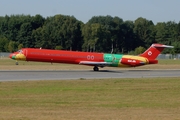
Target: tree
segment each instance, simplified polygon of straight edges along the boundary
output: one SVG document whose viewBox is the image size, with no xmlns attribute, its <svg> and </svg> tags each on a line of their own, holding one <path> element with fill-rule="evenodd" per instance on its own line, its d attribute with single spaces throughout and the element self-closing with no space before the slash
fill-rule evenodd
<svg viewBox="0 0 180 120">
<path fill-rule="evenodd" d="M 60 50 L 64 48 L 61 46 L 56 46 L 55 48 L 56 50 Z"/>
<path fill-rule="evenodd" d="M 108 15 L 109 16 L 95 16 L 90 19 L 87 24 L 91 25 L 92 24 L 100 24 L 101 26 L 101 32 L 102 32 L 104 33 L 99 33 L 99 37 L 96 38 L 100 38 L 98 41 L 104 41 L 100 43 L 102 44 L 106 43 L 106 47 L 102 46 L 104 48 L 103 51 L 111 52 L 115 51 L 119 51 L 120 47 L 122 47 L 121 44 L 119 44 L 122 39 L 120 38 L 122 38 L 121 29 L 120 27 L 123 22 L 123 20 L 121 18 L 117 17 L 112 17 Z M 91 37 L 94 39 L 95 39 L 95 38 Z M 94 40 L 95 41 L 98 39 Z"/>
<path fill-rule="evenodd" d="M 180 42 L 176 41 L 177 42 L 173 42 L 172 45 L 174 46 L 173 53 L 174 54 L 180 53 Z"/>
<path fill-rule="evenodd" d="M 33 29 L 31 23 L 29 22 L 25 23 L 24 22 L 21 26 L 19 31 L 18 34 L 17 39 L 18 37 L 18 42 L 24 45 L 24 47 L 34 47 L 34 40 L 32 38 L 32 33 Z"/>
<path fill-rule="evenodd" d="M 23 48 L 23 44 L 19 44 L 18 46 L 18 50 L 21 50 L 19 49 Z"/>
<path fill-rule="evenodd" d="M 137 55 L 143 53 L 146 49 L 144 47 L 140 46 L 136 48 L 135 51 L 136 56 Z"/>
<path fill-rule="evenodd" d="M 134 25 L 134 32 L 137 36 L 138 41 L 137 44 L 142 46 L 147 47 L 153 43 L 155 42 L 155 37 L 154 26 L 153 22 L 144 18 L 140 17 L 141 18 L 136 19 Z"/>
<path fill-rule="evenodd" d="M 137 45 L 138 41 L 135 37 L 134 30 L 133 32 L 134 25 L 133 21 L 126 21 L 120 26 L 122 33 L 122 38 L 120 39 L 123 39 L 123 43 L 121 45 L 123 50 L 122 51 L 126 52 L 126 53 L 133 50 L 137 47 L 138 43 Z"/>
<path fill-rule="evenodd" d="M 45 18 L 38 14 L 36 15 L 31 17 L 31 22 L 33 30 L 37 30 L 36 29 L 43 26 L 45 21 Z"/>
<path fill-rule="evenodd" d="M 9 40 L 8 39 L 4 37 L 0 37 L 0 51 L 3 52 L 7 52 L 7 48 L 9 43 Z"/>
<path fill-rule="evenodd" d="M 82 32 L 83 38 L 84 36 L 84 48 L 87 49 L 88 52 L 89 50 L 92 51 L 96 51 L 96 44 L 97 44 L 100 37 L 100 34 L 99 34 L 101 30 L 101 25 L 96 23 L 94 24 L 90 24 L 84 25 Z"/>
<path fill-rule="evenodd" d="M 173 22 L 170 21 L 166 23 L 165 22 L 161 23 L 161 22 L 159 23 L 155 26 L 156 30 L 156 35 L 155 37 L 157 42 L 159 43 L 166 44 L 170 44 L 176 41 L 177 41 L 178 37 L 178 33 L 177 30 L 178 32 L 176 25 L 177 27 L 177 24 Z"/>
<path fill-rule="evenodd" d="M 64 49 L 71 50 L 81 50 L 82 43 L 82 39 L 81 34 L 82 36 L 81 29 L 81 24 L 83 24 L 72 16 L 59 15 L 55 15 L 55 16 L 47 18 L 43 26 L 33 31 L 33 37 L 35 40 L 36 47 L 41 47 L 46 48 L 55 49 L 56 46 L 60 46 Z"/>
<path fill-rule="evenodd" d="M 13 52 L 17 51 L 18 45 L 15 41 L 10 41 L 8 46 L 8 50 L 9 52 Z"/>
</svg>

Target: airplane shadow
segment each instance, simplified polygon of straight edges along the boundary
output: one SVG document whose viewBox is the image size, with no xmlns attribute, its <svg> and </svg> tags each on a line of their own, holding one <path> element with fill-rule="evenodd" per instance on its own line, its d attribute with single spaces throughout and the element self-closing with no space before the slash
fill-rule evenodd
<svg viewBox="0 0 180 120">
<path fill-rule="evenodd" d="M 150 71 L 154 71 L 152 70 L 101 70 L 97 71 L 89 70 L 14 70 L 10 71 L 6 70 L 8 71 L 4 70 L 6 71 L 0 71 L 3 72 L 25 72 L 23 73 L 28 72 L 85 72 L 83 73 L 88 72 L 92 72 L 96 73 L 100 72 L 105 73 L 117 73 L 132 72 L 144 72 L 148 71 L 146 72 Z"/>
<path fill-rule="evenodd" d="M 93 71 L 93 70 L 90 72 L 107 72 L 118 73 L 131 72 L 144 72 L 153 71 L 151 70 L 105 70 Z"/>
<path fill-rule="evenodd" d="M 152 70 L 126 70 L 131 72 L 135 72 L 148 71 L 154 71 Z"/>
<path fill-rule="evenodd" d="M 101 72 L 107 72 L 118 73 L 122 73 L 122 71 L 109 70 L 103 70 L 95 71 L 91 70 L 86 72 L 96 72 L 94 73 Z"/>
</svg>

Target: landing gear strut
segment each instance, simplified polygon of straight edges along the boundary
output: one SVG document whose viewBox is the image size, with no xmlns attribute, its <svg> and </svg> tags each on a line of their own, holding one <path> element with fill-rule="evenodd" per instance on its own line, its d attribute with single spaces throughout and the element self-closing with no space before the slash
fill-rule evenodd
<svg viewBox="0 0 180 120">
<path fill-rule="evenodd" d="M 99 71 L 99 68 L 96 66 L 94 66 L 93 70 L 95 71 Z"/>
<path fill-rule="evenodd" d="M 18 65 L 19 65 L 18 62 L 17 60 L 15 64 Z"/>
</svg>

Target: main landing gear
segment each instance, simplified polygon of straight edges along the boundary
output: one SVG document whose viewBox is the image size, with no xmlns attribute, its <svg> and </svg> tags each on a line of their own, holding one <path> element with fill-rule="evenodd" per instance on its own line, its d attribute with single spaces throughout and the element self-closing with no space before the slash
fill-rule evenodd
<svg viewBox="0 0 180 120">
<path fill-rule="evenodd" d="M 95 71 L 99 71 L 99 68 L 96 66 L 94 66 L 93 70 Z"/>
</svg>

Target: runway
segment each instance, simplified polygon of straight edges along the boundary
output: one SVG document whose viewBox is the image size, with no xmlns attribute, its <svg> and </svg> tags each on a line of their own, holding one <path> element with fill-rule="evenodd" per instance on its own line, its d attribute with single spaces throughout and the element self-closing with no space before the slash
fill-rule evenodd
<svg viewBox="0 0 180 120">
<path fill-rule="evenodd" d="M 85 70 L 70 70 L 46 71 L 26 71 L 22 70 L 20 71 L 0 71 L 0 81 L 14 81 L 33 80 L 68 80 L 87 79 L 94 79 L 113 78 L 146 78 L 163 77 L 180 77 L 180 70 L 113 70 L 102 70 L 97 72 L 93 71 Z"/>
</svg>

